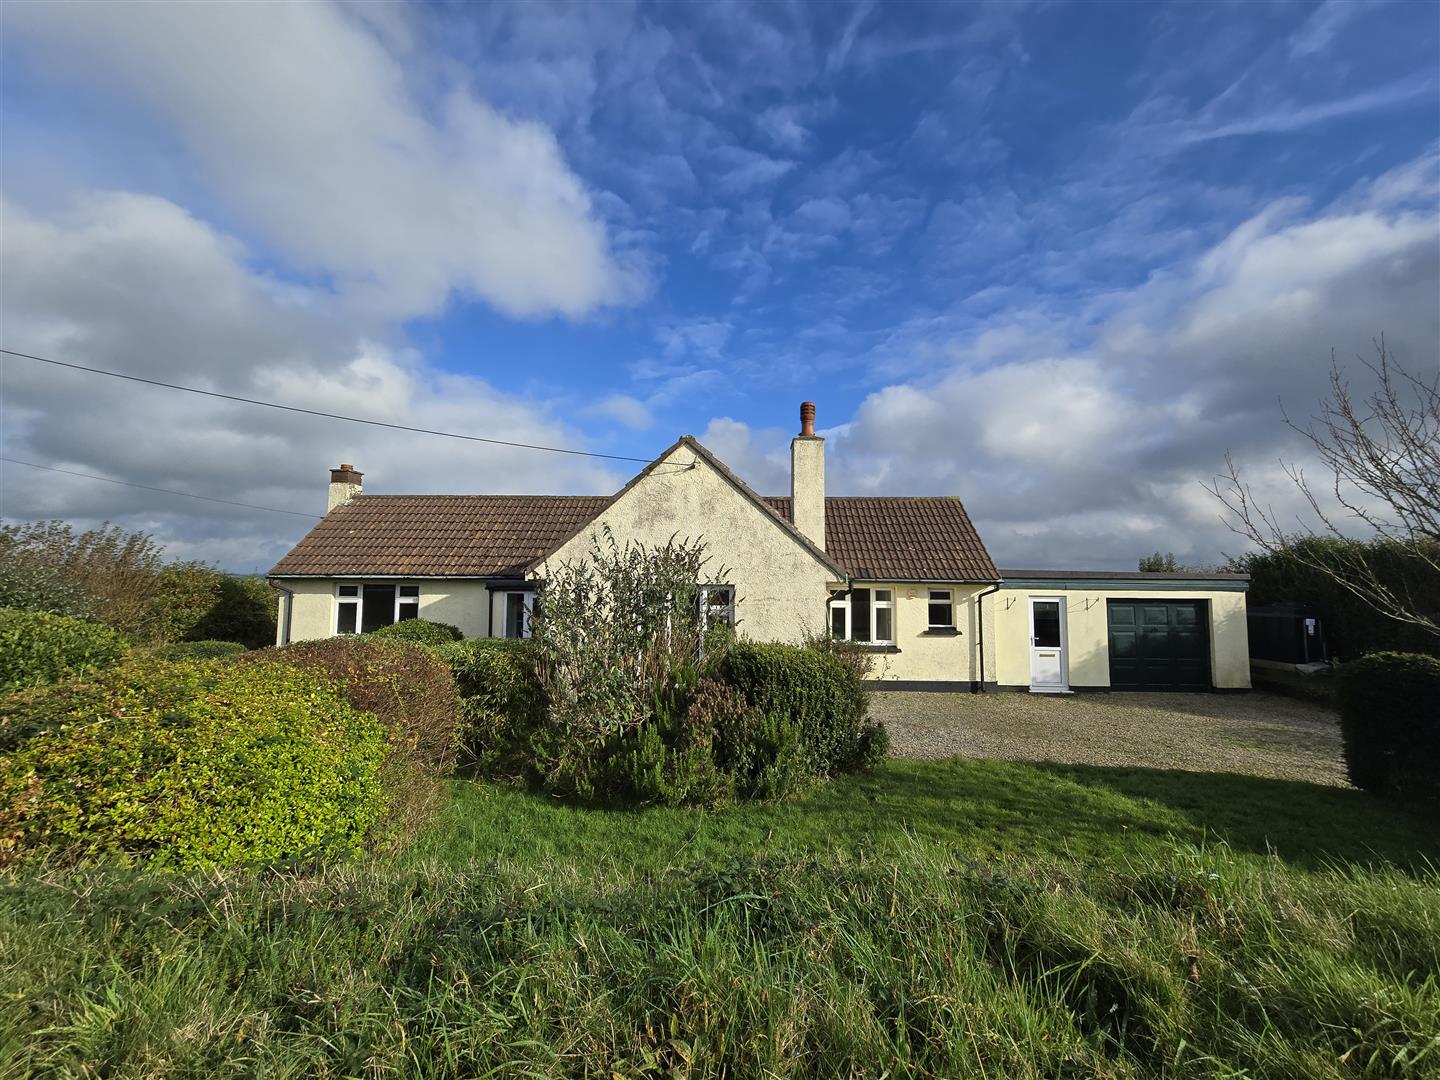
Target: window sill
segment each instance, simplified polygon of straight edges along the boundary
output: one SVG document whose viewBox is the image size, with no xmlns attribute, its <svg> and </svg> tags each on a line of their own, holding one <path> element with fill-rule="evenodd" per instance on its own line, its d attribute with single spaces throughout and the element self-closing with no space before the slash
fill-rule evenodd
<svg viewBox="0 0 1440 1080">
<path fill-rule="evenodd" d="M 953 627 L 932 627 L 923 632 L 921 636 L 930 636 L 945 637 L 960 636 L 960 631 Z"/>
<path fill-rule="evenodd" d="M 892 644 L 874 644 L 862 642 L 853 642 L 851 643 L 864 652 L 876 653 L 897 654 L 901 652 L 900 648 L 896 645 Z"/>
</svg>

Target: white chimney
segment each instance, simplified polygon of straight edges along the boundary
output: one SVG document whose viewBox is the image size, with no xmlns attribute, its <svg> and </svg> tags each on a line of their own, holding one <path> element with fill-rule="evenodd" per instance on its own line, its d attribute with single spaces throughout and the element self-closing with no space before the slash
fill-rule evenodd
<svg viewBox="0 0 1440 1080">
<path fill-rule="evenodd" d="M 792 441 L 792 519 L 795 526 L 821 550 L 825 550 L 825 488 L 824 439 L 814 434 L 815 404 L 806 400 L 801 406 L 801 431 Z"/>
<path fill-rule="evenodd" d="M 347 503 L 355 496 L 361 493 L 363 474 L 355 469 L 352 464 L 341 464 L 338 468 L 330 470 L 330 480 L 328 488 L 328 499 L 327 512 Z"/>
</svg>

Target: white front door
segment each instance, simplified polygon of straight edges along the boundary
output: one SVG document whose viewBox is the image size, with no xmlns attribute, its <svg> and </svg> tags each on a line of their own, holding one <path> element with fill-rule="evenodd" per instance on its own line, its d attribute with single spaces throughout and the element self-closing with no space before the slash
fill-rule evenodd
<svg viewBox="0 0 1440 1080">
<path fill-rule="evenodd" d="M 1063 597 L 1031 597 L 1030 602 L 1031 668 L 1031 691 L 1060 692 L 1068 690 L 1064 644 L 1065 634 Z"/>
</svg>

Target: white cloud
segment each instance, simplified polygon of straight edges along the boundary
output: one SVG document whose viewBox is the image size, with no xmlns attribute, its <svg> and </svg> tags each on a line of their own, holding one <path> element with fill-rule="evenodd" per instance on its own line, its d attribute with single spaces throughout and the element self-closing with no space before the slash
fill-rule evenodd
<svg viewBox="0 0 1440 1080">
<path fill-rule="evenodd" d="M 652 426 L 653 416 L 645 403 L 631 396 L 617 393 L 606 396 L 586 409 L 587 414 L 611 419 L 631 429 L 644 430 Z"/>
<path fill-rule="evenodd" d="M 400 63 L 407 41 L 393 10 L 377 25 L 374 12 L 362 22 L 347 9 L 317 2 L 291 5 L 211 4 L 7 5 L 5 19 L 10 38 L 36 49 L 60 75 L 104 80 L 143 101 L 175 131 L 224 203 L 291 266 L 330 279 L 357 309 L 394 318 L 436 312 L 454 295 L 481 298 L 508 315 L 580 317 L 604 305 L 631 303 L 647 288 L 637 261 L 615 252 L 585 186 L 569 168 L 551 131 L 539 124 L 507 117 L 426 67 L 426 58 Z"/>
<path fill-rule="evenodd" d="M 49 218 L 4 204 L 0 312 L 8 343 L 24 342 L 33 352 L 179 383 L 403 424 L 542 445 L 584 447 L 580 433 L 551 415 L 546 404 L 499 391 L 482 378 L 437 372 L 410 350 L 355 326 L 342 302 L 324 291 L 284 287 L 248 267 L 243 246 L 163 198 L 97 192 Z M 7 358 L 3 366 L 4 455 L 89 473 L 283 509 L 322 513 L 327 468 L 350 461 L 366 472 L 367 489 L 385 492 L 608 492 L 623 482 L 622 471 L 589 460 L 411 434 L 247 406 Z M 12 518 L 63 517 L 84 525 L 108 518 L 153 532 L 176 553 L 195 553 L 243 569 L 266 569 L 308 527 L 303 519 L 243 510 L 5 465 L 0 513 Z"/>
<path fill-rule="evenodd" d="M 1222 470 L 1229 449 L 1284 521 L 1295 521 L 1306 507 L 1277 464 L 1280 457 L 1314 469 L 1303 440 L 1284 426 L 1278 399 L 1295 415 L 1306 416 L 1324 392 L 1331 352 L 1369 354 L 1371 339 L 1383 331 L 1392 350 L 1415 370 L 1434 372 L 1440 361 L 1440 235 L 1434 155 L 1427 154 L 1318 211 L 1292 199 L 1276 202 L 1194 258 L 1132 289 L 1107 295 L 1098 320 L 1083 310 L 1007 306 L 962 331 L 952 318 L 915 319 L 875 348 L 908 375 L 866 396 L 849 423 L 829 432 L 827 476 L 831 494 L 952 494 L 961 496 L 1001 565 L 1133 567 L 1135 558 L 1160 548 L 1188 561 L 1212 562 L 1244 545 L 1221 521 L 1221 508 L 1200 486 Z M 771 486 L 783 479 L 785 432 L 758 432 L 725 418 L 712 425 L 743 475 Z"/>
</svg>

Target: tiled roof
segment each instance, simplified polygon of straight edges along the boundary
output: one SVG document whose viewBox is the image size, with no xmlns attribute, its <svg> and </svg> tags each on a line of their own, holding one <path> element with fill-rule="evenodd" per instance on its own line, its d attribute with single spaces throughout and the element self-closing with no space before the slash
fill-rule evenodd
<svg viewBox="0 0 1440 1080">
<path fill-rule="evenodd" d="M 520 576 L 528 564 L 554 550 L 611 502 L 611 496 L 422 496 L 360 495 L 329 513 L 269 572 L 275 576 L 397 575 L 402 576 Z"/>
<path fill-rule="evenodd" d="M 1001 577 L 959 499 L 950 497 L 826 497 L 826 552 L 855 579 L 881 581 L 995 581 Z M 791 500 L 787 497 L 772 497 L 765 500 L 787 519 L 791 517 Z"/>
<path fill-rule="evenodd" d="M 438 496 L 360 495 L 329 513 L 269 572 L 274 576 L 519 576 L 579 532 L 618 496 Z M 722 466 L 723 474 L 777 518 L 777 526 L 791 531 L 799 542 L 853 579 L 887 581 L 996 581 L 1000 576 L 959 500 L 952 498 L 829 497 L 826 501 L 826 549 L 822 554 L 793 527 L 789 498 L 760 498 Z"/>
</svg>

